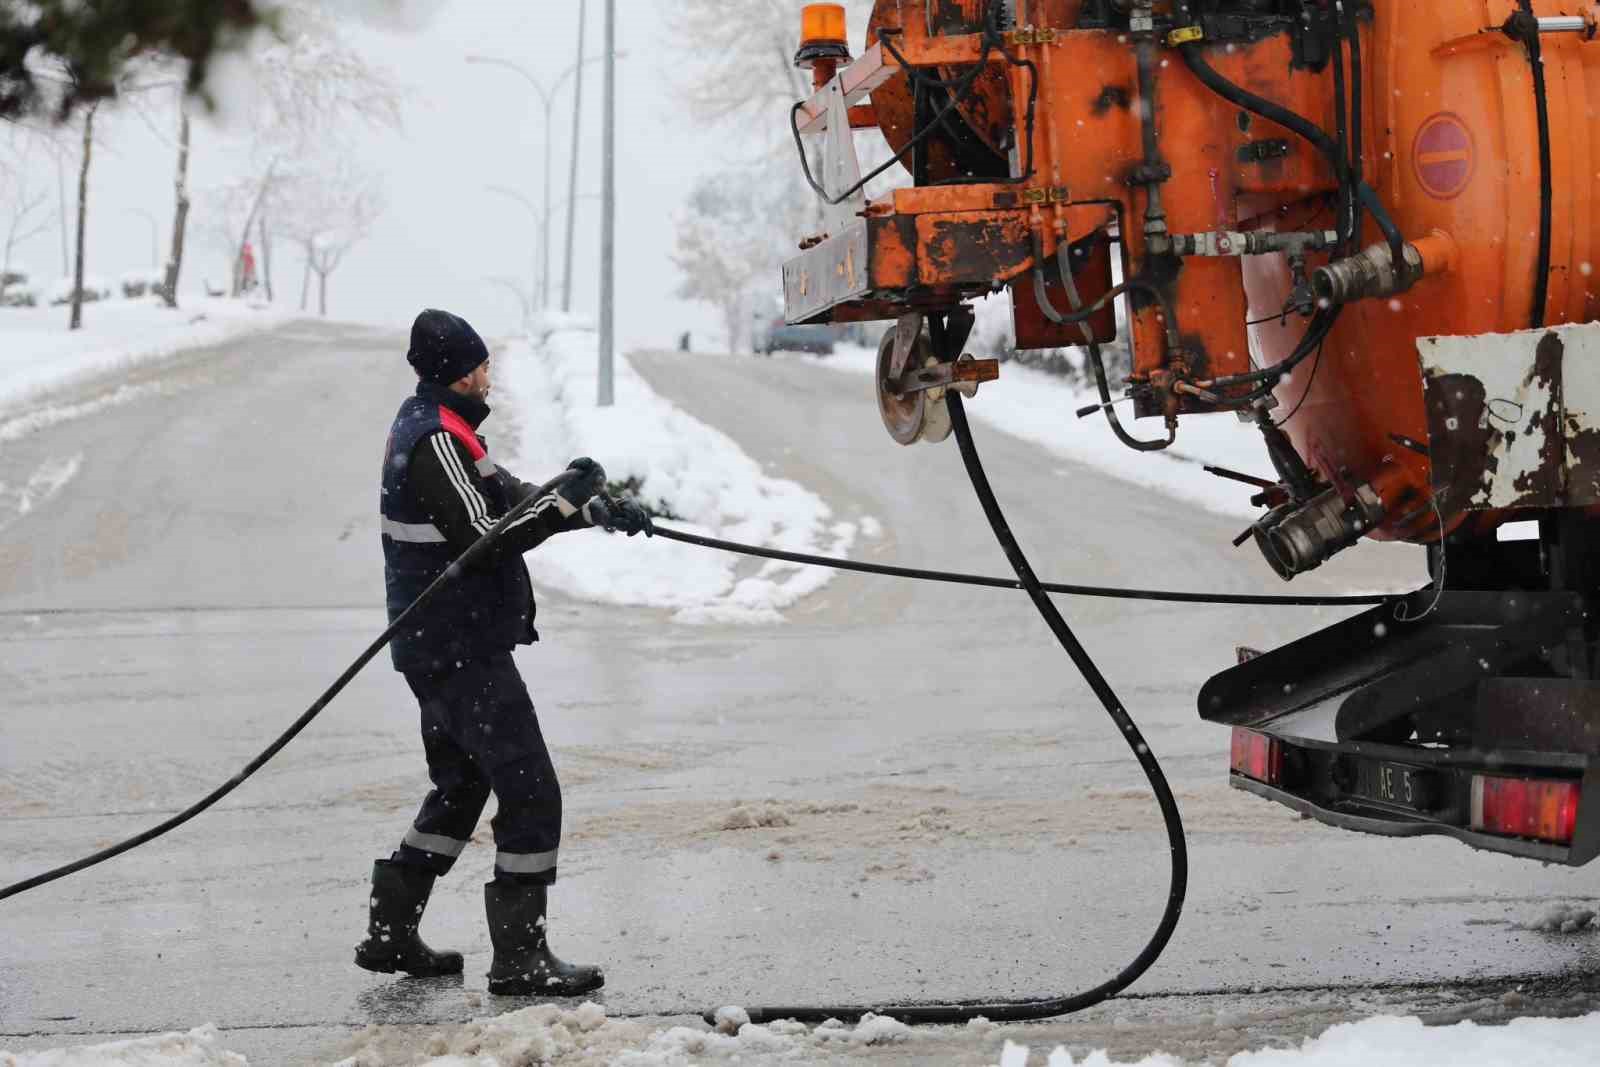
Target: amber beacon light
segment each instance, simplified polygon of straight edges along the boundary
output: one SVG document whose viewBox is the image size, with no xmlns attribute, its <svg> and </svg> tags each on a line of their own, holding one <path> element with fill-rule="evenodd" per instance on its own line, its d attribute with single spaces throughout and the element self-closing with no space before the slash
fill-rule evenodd
<svg viewBox="0 0 1600 1067">
<path fill-rule="evenodd" d="M 801 12 L 801 41 L 794 60 L 798 67 L 811 68 L 821 61 L 836 62 L 849 59 L 846 13 L 843 5 L 834 3 L 815 3 L 805 5 Z"/>
</svg>

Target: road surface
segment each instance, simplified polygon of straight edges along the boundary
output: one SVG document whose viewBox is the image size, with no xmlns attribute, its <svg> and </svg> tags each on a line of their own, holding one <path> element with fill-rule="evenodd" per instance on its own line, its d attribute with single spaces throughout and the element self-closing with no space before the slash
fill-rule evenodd
<svg viewBox="0 0 1600 1067">
<path fill-rule="evenodd" d="M 657 613 L 541 598 L 542 644 L 519 653 L 567 791 L 561 881 L 552 896 L 552 945 L 569 958 L 606 964 L 608 1012 L 666 1017 L 731 1003 L 996 997 L 1069 992 L 1103 981 L 1143 945 L 1166 893 L 1166 848 L 1152 799 L 1119 737 L 1021 594 L 842 574 L 773 627 L 682 626 Z M 303 322 L 138 372 L 148 390 L 92 416 L 9 437 L 0 414 L 0 486 L 61 485 L 56 493 L 0 493 L 0 879 L 9 882 L 103 846 L 176 811 L 229 776 L 308 704 L 383 625 L 375 479 L 388 421 L 409 384 L 401 334 Z M 1197 721 L 1193 693 L 1243 645 L 1269 646 L 1331 622 L 1333 611 L 1065 601 L 1066 613 L 1140 723 L 1176 786 L 1192 846 L 1189 905 L 1171 948 L 1128 998 L 1074 1019 L 949 1038 L 949 1062 L 994 1063 L 1002 1039 L 1205 1056 L 1300 1037 L 1377 1010 L 1488 1015 L 1594 1009 L 1599 938 L 1524 929 L 1553 903 L 1594 901 L 1596 875 L 1479 854 L 1448 840 L 1376 840 L 1323 827 L 1226 787 L 1226 732 Z M 486 825 L 429 907 L 425 936 L 468 953 L 464 982 L 398 982 L 354 969 L 371 860 L 393 848 L 426 788 L 412 699 L 382 659 L 277 760 L 210 814 L 153 845 L 0 906 L 0 1049 L 42 1048 L 217 1023 L 227 1045 L 264 1064 L 337 1060 L 369 1024 L 443 1025 L 521 1005 L 482 993 L 489 952 L 480 886 L 493 864 Z M 951 444 L 900 449 L 882 433 L 864 379 L 800 362 L 648 352 L 633 359 L 661 393 L 729 434 L 770 471 L 818 491 L 843 519 L 878 518 L 884 537 L 858 544 L 858 556 L 916 566 L 1006 573 Z M 1058 459 L 978 423 L 979 446 L 1019 537 L 1049 579 L 1249 592 L 1281 589 L 1252 549 L 1228 547 L 1238 525 Z M 1417 549 L 1363 546 L 1296 584 L 1307 590 L 1366 588 L 1419 579 Z M 119 384 L 99 381 L 57 399 L 94 399 Z M 546 477 L 570 457 L 550 456 L 524 477 Z"/>
</svg>

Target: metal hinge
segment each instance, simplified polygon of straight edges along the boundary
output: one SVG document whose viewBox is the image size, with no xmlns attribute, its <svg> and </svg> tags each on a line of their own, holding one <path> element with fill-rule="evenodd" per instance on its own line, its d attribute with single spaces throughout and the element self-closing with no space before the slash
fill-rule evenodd
<svg viewBox="0 0 1600 1067">
<path fill-rule="evenodd" d="M 1058 35 L 1056 29 L 1027 27 L 1003 34 L 1008 45 L 1043 45 L 1056 43 Z"/>
<path fill-rule="evenodd" d="M 1070 195 L 1068 186 L 1053 186 L 1046 188 L 1029 188 L 1021 191 L 1020 199 L 1023 204 L 1033 205 L 1051 203 L 1063 203 L 1069 201 Z"/>
</svg>

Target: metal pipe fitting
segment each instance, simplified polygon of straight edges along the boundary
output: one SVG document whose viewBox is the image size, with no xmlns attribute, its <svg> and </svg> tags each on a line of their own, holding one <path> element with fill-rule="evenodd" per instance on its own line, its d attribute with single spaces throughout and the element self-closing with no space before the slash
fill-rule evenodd
<svg viewBox="0 0 1600 1067">
<path fill-rule="evenodd" d="M 1329 489 L 1302 506 L 1286 505 L 1276 509 L 1252 528 L 1255 542 L 1274 571 L 1285 580 L 1314 569 L 1340 551 L 1348 547 L 1382 521 L 1385 509 L 1381 498 L 1372 485 L 1365 484 L 1355 489 L 1352 502 L 1347 503 L 1338 489 Z"/>
<path fill-rule="evenodd" d="M 1318 299 L 1330 305 L 1349 303 L 1361 299 L 1387 296 L 1409 290 L 1426 272 L 1423 256 L 1415 244 L 1403 244 L 1404 261 L 1396 270 L 1389 244 L 1376 243 L 1356 254 L 1330 263 L 1315 270 L 1312 276 L 1313 289 Z"/>
</svg>

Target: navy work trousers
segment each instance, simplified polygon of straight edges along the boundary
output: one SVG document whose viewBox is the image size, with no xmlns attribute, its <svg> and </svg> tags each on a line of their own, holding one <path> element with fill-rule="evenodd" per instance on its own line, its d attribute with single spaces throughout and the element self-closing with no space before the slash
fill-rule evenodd
<svg viewBox="0 0 1600 1067">
<path fill-rule="evenodd" d="M 432 787 L 393 859 L 443 875 L 449 871 L 471 836 L 492 790 L 499 808 L 492 822 L 496 850 L 496 878 L 548 884 L 555 881 L 562 812 L 560 787 L 531 699 L 509 653 L 463 663 L 448 673 L 405 675 L 421 707 L 421 731 Z"/>
</svg>

